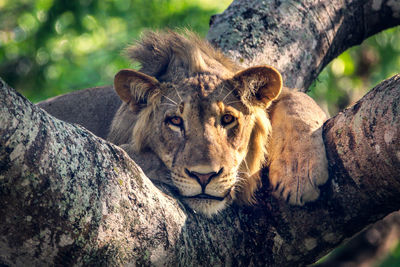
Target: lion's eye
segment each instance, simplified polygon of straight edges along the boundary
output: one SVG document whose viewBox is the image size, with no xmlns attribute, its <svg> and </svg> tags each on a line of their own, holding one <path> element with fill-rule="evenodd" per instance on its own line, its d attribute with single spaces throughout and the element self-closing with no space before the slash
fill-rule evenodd
<svg viewBox="0 0 400 267">
<path fill-rule="evenodd" d="M 174 116 L 169 118 L 168 117 L 167 122 L 175 126 L 182 127 L 183 123 L 183 119 L 181 117 L 177 116 Z"/>
<path fill-rule="evenodd" d="M 229 114 L 225 114 L 221 119 L 221 124 L 225 126 L 226 125 L 230 124 L 235 121 L 235 117 L 233 115 Z"/>
</svg>

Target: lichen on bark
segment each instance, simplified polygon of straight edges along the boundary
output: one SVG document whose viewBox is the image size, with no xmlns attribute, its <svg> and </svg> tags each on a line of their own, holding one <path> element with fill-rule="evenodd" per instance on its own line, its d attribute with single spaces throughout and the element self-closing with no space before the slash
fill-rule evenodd
<svg viewBox="0 0 400 267">
<path fill-rule="evenodd" d="M 122 150 L 93 135 L 81 127 L 68 124 L 48 115 L 12 90 L 1 81 L 0 105 L 1 109 L 0 130 L 1 145 L 0 154 L 1 169 L 0 174 L 0 212 L 7 222 L 0 225 L 2 254 L 1 259 L 5 264 L 20 265 L 29 262 L 33 265 L 45 265 L 75 263 L 83 264 L 99 260 L 98 254 L 105 265 L 140 258 L 148 251 L 150 258 L 153 254 L 151 243 L 157 242 L 153 235 L 165 232 L 151 227 L 143 228 L 142 225 L 153 225 L 158 228 L 159 221 L 171 221 L 166 230 L 174 226 L 184 219 L 184 214 L 177 205 L 175 200 L 157 190 L 140 169 Z M 135 243 L 141 246 L 130 249 Z M 160 213 L 160 208 L 166 212 Z M 173 237 L 169 242 L 174 243 Z M 141 239 L 135 241 L 140 235 Z"/>
<path fill-rule="evenodd" d="M 317 202 L 301 207 L 289 206 L 271 196 L 265 171 L 263 178 L 264 187 L 257 194 L 258 203 L 251 207 L 242 207 L 234 205 L 210 219 L 194 213 L 182 206 L 165 187 L 162 192 L 150 182 L 132 160 L 120 149 L 95 136 L 81 127 L 62 122 L 48 115 L 3 84 L 0 93 L 1 112 L 0 129 L 0 158 L 2 165 L 0 171 L 0 211 L 6 220 L 0 224 L 0 258 L 3 265 L 50 265 L 55 264 L 72 265 L 118 265 L 127 264 L 164 266 L 169 265 L 195 266 L 228 263 L 232 265 L 292 265 L 311 263 L 348 237 L 392 211 L 400 208 L 399 163 L 396 153 L 399 149 L 398 129 L 400 125 L 398 106 L 385 104 L 399 101 L 399 75 L 378 87 L 353 107 L 327 122 L 324 130 L 331 169 L 331 181 L 322 190 L 323 194 Z M 335 153 L 349 144 L 345 140 L 354 129 L 344 127 L 334 128 L 337 124 L 354 125 L 345 121 L 356 121 L 360 115 L 365 126 L 374 125 L 374 120 L 385 124 L 385 131 L 374 131 L 373 140 L 389 142 L 386 146 L 381 145 L 380 153 L 388 153 L 393 163 L 390 168 L 382 168 L 378 181 L 371 175 L 358 181 L 351 179 L 364 171 L 349 174 L 349 168 L 357 169 L 357 161 L 345 159 L 353 158 L 358 145 L 363 145 L 362 137 L 354 137 L 354 151 L 347 150 L 339 157 Z M 376 147 L 366 148 L 365 153 L 376 153 Z M 366 158 L 360 165 L 370 164 Z"/>
</svg>

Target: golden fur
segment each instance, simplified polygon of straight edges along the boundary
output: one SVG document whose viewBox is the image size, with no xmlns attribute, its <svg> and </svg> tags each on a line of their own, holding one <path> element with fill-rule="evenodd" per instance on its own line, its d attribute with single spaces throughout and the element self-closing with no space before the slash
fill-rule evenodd
<svg viewBox="0 0 400 267">
<path fill-rule="evenodd" d="M 225 146 L 231 142 L 242 149 L 231 162 L 236 163 L 232 166 L 227 162 L 221 162 L 219 168 L 224 169 L 225 176 L 220 177 L 221 182 L 213 187 L 224 192 L 231 192 L 224 201 L 196 199 L 185 200 L 191 207 L 203 213 L 211 214 L 223 208 L 232 198 L 246 203 L 253 202 L 253 194 L 260 183 L 259 171 L 266 161 L 268 140 L 270 135 L 271 128 L 266 109 L 279 94 L 282 83 L 280 74 L 269 66 L 260 66 L 240 71 L 239 67 L 218 51 L 192 33 L 179 34 L 174 32 L 147 32 L 139 43 L 127 49 L 127 53 L 134 61 L 138 61 L 142 67 L 139 72 L 125 69 L 116 75 L 115 84 L 117 92 L 124 102 L 118 111 L 113 121 L 108 139 L 119 145 L 130 144 L 127 150 L 137 155 L 146 150 L 151 150 L 162 160 L 172 175 L 173 183 L 184 194 L 186 184 L 179 188 L 184 172 L 174 173 L 171 160 L 175 155 L 165 156 L 167 152 L 180 144 L 174 143 L 162 150 L 159 145 L 152 147 L 157 133 L 155 126 L 164 112 L 170 112 L 165 107 L 176 109 L 179 104 L 186 107 L 186 112 L 193 112 L 201 106 L 207 104 L 202 112 L 210 119 L 220 118 L 224 114 L 210 115 L 208 109 L 217 107 L 217 113 L 230 109 L 237 113 L 235 131 L 240 132 L 241 136 L 229 139 L 226 135 L 235 135 L 233 130 L 219 126 L 212 128 L 208 136 L 219 136 L 213 142 L 227 142 L 219 146 L 221 151 L 213 153 L 212 148 L 199 154 L 198 158 L 191 161 L 204 161 L 207 166 L 227 154 L 235 154 L 235 150 L 229 152 Z M 195 146 L 207 143 L 210 137 L 192 138 Z M 210 125 L 199 121 L 196 126 L 200 132 Z M 186 121 L 194 120 L 179 114 Z M 222 197 L 222 193 L 216 192 L 217 197 Z M 196 157 L 197 153 L 192 153 L 191 157 Z M 159 177 L 150 177 L 154 179 L 163 179 Z M 186 163 L 194 168 L 192 163 Z M 213 180 L 209 184 L 217 183 Z M 166 130 L 160 129 L 159 133 Z M 200 157 L 212 157 L 206 159 Z"/>
<path fill-rule="evenodd" d="M 286 101 L 290 101 L 299 96 L 285 91 L 283 98 L 274 107 L 273 114 L 276 119 L 272 127 L 279 135 L 274 135 L 271 143 L 271 122 L 269 118 L 268 109 L 281 92 L 282 80 L 278 71 L 268 66 L 259 66 L 242 69 L 216 49 L 192 33 L 187 31 L 181 34 L 169 31 L 167 32 L 146 32 L 140 41 L 126 50 L 130 58 L 141 65 L 140 71 L 126 69 L 119 72 L 115 77 L 114 86 L 123 103 L 114 118 L 108 138 L 112 142 L 123 147 L 151 179 L 167 183 L 177 188 L 183 201 L 196 211 L 207 215 L 211 215 L 223 209 L 233 200 L 245 203 L 252 203 L 254 192 L 260 184 L 259 170 L 269 161 L 270 168 L 271 183 L 285 199 L 294 204 L 299 204 L 316 199 L 319 194 L 318 186 L 327 180 L 326 163 L 321 135 L 311 133 L 322 124 L 324 118 L 317 109 L 318 118 L 313 118 L 313 111 L 302 117 L 302 105 L 293 105 L 286 109 Z M 294 168 L 288 171 L 287 161 L 297 166 L 298 159 L 303 163 L 304 159 L 313 161 L 317 171 L 301 168 L 302 174 Z M 309 130 L 297 133 L 291 129 L 290 133 L 295 139 L 286 138 L 285 133 L 292 121 Z M 293 153 L 297 146 L 306 151 L 315 151 L 311 156 Z M 285 160 L 281 160 L 279 153 L 285 154 Z M 271 157 L 268 153 L 269 150 L 275 154 Z"/>
</svg>

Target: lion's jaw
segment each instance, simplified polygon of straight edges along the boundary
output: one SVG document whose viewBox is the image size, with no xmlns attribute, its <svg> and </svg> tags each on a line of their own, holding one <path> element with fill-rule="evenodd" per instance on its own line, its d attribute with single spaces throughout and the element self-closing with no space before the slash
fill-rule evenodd
<svg viewBox="0 0 400 267">
<path fill-rule="evenodd" d="M 210 216 L 224 209 L 235 197 L 235 187 L 238 182 L 237 171 L 235 170 L 225 171 L 225 168 L 236 167 L 236 166 L 225 166 L 219 169 L 219 173 L 212 170 L 209 165 L 197 165 L 185 168 L 185 174 L 176 173 L 176 170 L 171 172 L 171 179 L 175 187 L 178 188 L 182 200 L 187 204 L 195 211 Z M 201 183 L 198 178 L 189 172 L 200 173 L 212 173 L 216 176 L 207 183 Z M 197 170 L 198 172 L 192 171 Z"/>
</svg>

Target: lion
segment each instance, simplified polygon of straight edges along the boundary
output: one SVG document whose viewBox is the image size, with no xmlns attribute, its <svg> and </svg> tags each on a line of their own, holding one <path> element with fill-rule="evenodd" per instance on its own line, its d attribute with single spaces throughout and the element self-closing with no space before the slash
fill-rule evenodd
<svg viewBox="0 0 400 267">
<path fill-rule="evenodd" d="M 269 178 L 274 194 L 295 205 L 300 205 L 318 198 L 320 185 L 326 182 L 328 176 L 326 155 L 320 127 L 327 118 L 315 102 L 305 94 L 284 89 L 281 74 L 274 68 L 266 65 L 243 68 L 236 64 L 207 42 L 191 32 L 178 33 L 170 31 L 148 32 L 137 43 L 127 49 L 128 57 L 141 65 L 141 70 L 124 69 L 115 74 L 114 87 L 122 102 L 112 122 L 108 140 L 120 146 L 139 164 L 150 179 L 168 184 L 176 188 L 180 199 L 196 212 L 210 216 L 221 211 L 234 201 L 241 203 L 254 203 L 254 193 L 261 183 L 260 170 L 265 166 L 269 168 Z"/>
</svg>

